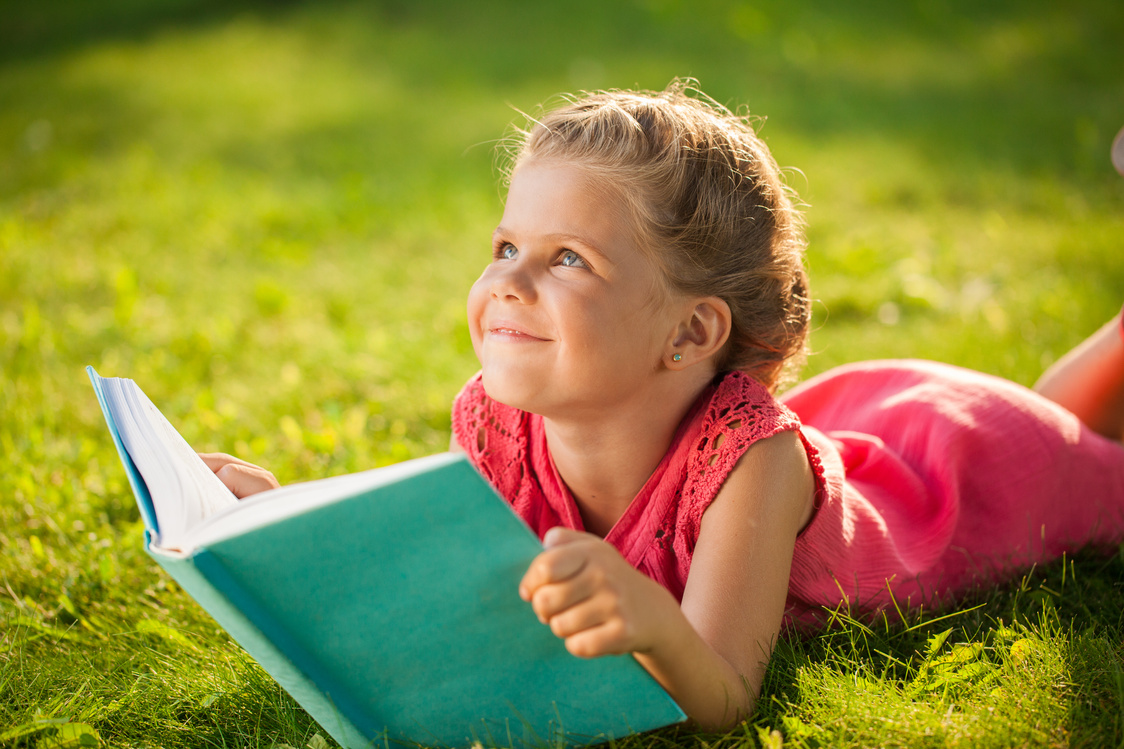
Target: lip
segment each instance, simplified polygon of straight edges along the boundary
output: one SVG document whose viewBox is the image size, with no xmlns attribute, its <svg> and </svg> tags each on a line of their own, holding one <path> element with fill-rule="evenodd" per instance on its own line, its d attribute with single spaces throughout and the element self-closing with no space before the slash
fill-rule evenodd
<svg viewBox="0 0 1124 749">
<path fill-rule="evenodd" d="M 498 320 L 488 324 L 485 329 L 489 338 L 515 342 L 520 341 L 532 342 L 549 340 L 532 332 L 525 327 L 510 321 Z"/>
</svg>

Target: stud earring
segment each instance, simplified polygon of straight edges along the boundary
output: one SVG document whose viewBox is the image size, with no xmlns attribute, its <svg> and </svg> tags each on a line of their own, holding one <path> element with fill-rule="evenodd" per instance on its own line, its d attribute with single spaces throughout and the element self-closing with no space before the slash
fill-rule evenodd
<svg viewBox="0 0 1124 749">
<path fill-rule="evenodd" d="M 675 362 L 680 362 L 682 359 L 682 354 L 678 353 L 676 353 L 672 356 L 672 360 Z"/>
</svg>

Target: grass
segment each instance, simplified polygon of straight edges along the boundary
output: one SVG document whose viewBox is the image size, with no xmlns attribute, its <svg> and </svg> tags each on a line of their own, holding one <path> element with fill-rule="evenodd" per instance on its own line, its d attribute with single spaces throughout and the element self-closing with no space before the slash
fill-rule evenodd
<svg viewBox="0 0 1124 749">
<path fill-rule="evenodd" d="M 475 366 L 463 317 L 464 294 L 489 253 L 488 237 L 501 209 L 490 149 L 514 115 L 561 91 L 606 86 L 661 87 L 676 75 L 696 75 L 710 95 L 767 117 L 762 132 L 808 206 L 811 269 L 817 302 L 810 375 L 846 361 L 891 356 L 938 358 L 1029 384 L 1046 365 L 1120 308 L 1124 185 L 1107 164 L 1108 143 L 1124 121 L 1118 78 L 1124 14 L 1113 1 L 989 3 L 752 4 L 723 0 L 551 4 L 406 2 L 281 4 L 114 0 L 92 12 L 79 3 L 42 3 L 7 9 L 0 30 L 0 653 L 0 746 L 320 746 L 319 729 L 143 554 L 137 512 L 82 368 L 135 378 L 198 449 L 229 451 L 269 466 L 283 482 L 353 471 L 441 450 L 448 443 L 448 404 Z M 909 611 L 904 623 L 852 621 L 844 615 L 825 633 L 780 644 L 756 719 L 721 737 L 674 728 L 620 742 L 622 746 L 1116 745 L 1124 741 L 1123 559 L 1088 554 L 1032 572 L 1007 586 L 981 591 L 955 611 Z"/>
</svg>

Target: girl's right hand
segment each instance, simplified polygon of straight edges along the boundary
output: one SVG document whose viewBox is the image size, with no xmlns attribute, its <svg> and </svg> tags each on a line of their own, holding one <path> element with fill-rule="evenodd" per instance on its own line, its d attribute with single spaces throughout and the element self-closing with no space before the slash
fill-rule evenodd
<svg viewBox="0 0 1124 749">
<path fill-rule="evenodd" d="M 544 536 L 544 551 L 534 559 L 519 586 L 520 597 L 530 602 L 540 621 L 549 625 L 553 633 L 564 640 L 567 648 L 574 655 L 585 658 L 632 652 L 646 652 L 668 641 L 666 622 L 681 617 L 678 603 L 664 588 L 635 569 L 609 544 L 597 536 L 556 526 Z"/>
<path fill-rule="evenodd" d="M 265 469 L 230 455 L 221 453 L 198 454 L 204 462 L 236 497 L 241 499 L 263 491 L 274 489 L 280 486 L 274 475 Z"/>
</svg>

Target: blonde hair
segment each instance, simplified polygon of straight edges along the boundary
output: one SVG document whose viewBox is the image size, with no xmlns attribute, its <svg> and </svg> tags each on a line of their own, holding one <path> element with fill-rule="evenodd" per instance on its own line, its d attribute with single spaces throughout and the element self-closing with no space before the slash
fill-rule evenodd
<svg viewBox="0 0 1124 749">
<path fill-rule="evenodd" d="M 641 246 L 647 249 L 670 289 L 692 296 L 718 296 L 730 306 L 733 324 L 728 342 L 716 360 L 717 371 L 742 370 L 773 390 L 797 370 L 804 360 L 810 315 L 808 280 L 803 266 L 804 240 L 801 217 L 773 157 L 746 119 L 737 115 L 700 92 L 690 80 L 675 80 L 663 92 L 614 90 L 584 93 L 532 120 L 530 128 L 517 130 L 509 142 L 511 154 L 505 172 L 508 179 L 521 164 L 532 159 L 558 159 L 587 168 L 598 186 L 614 191 L 632 214 Z"/>
</svg>

